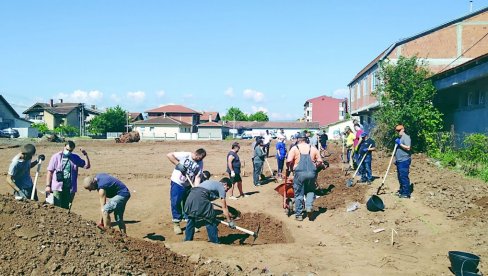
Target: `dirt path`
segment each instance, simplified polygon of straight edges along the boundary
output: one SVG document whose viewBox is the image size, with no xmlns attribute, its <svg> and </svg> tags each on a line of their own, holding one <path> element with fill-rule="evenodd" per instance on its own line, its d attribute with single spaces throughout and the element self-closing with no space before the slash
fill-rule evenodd
<svg viewBox="0 0 488 276">
<path fill-rule="evenodd" d="M 328 194 L 317 199 L 314 207 L 319 212 L 314 221 L 305 220 L 300 223 L 286 216 L 282 207 L 282 198 L 274 189 L 278 184 L 273 182 L 257 188 L 252 185 L 250 155 L 250 141 L 243 141 L 240 156 L 245 163 L 244 189 L 250 196 L 229 203 L 244 214 L 238 224 L 254 230 L 260 222 L 261 235 L 251 247 L 252 238 L 246 238 L 241 246 L 242 234 L 222 227 L 219 235 L 227 244 L 214 245 L 206 242 L 206 230 L 196 233 L 194 242 L 182 242 L 183 237 L 173 235 L 169 207 L 169 177 L 173 168 L 165 156 L 170 151 L 182 150 L 192 151 L 201 146 L 207 150 L 208 156 L 204 161 L 206 169 L 212 172 L 216 180 L 224 175 L 225 157 L 231 142 L 147 142 L 135 144 L 116 144 L 109 141 L 81 141 L 76 144 L 88 149 L 94 167 L 90 171 L 80 170 L 80 179 L 91 173 L 107 172 L 119 178 L 130 187 L 132 195 L 127 207 L 126 216 L 129 235 L 169 247 L 172 251 L 189 256 L 199 254 L 203 260 L 217 260 L 242 273 L 254 274 L 268 272 L 277 275 L 288 273 L 292 275 L 324 274 L 345 275 L 450 275 L 447 251 L 456 250 L 472 252 L 481 256 L 480 270 L 487 273 L 488 247 L 487 225 L 488 219 L 488 185 L 479 181 L 465 178 L 453 172 L 440 169 L 433 165 L 422 155 L 416 155 L 411 169 L 411 179 L 415 186 L 413 197 L 409 200 L 395 198 L 392 194 L 398 187 L 394 165 L 386 181 L 387 193 L 381 196 L 386 206 L 386 211 L 373 213 L 366 210 L 366 202 L 380 184 L 381 179 L 376 179 L 371 186 L 357 185 L 351 188 L 345 188 L 346 177 L 341 170 L 342 166 L 338 153 L 330 157 L 331 166 L 319 175 L 319 186 L 325 189 L 331 188 Z M 98 219 L 98 201 L 95 193 L 81 191 L 77 194 L 72 211 L 93 222 Z M 383 175 L 390 157 L 388 153 L 377 153 L 373 160 L 373 175 Z M 0 147 L 0 166 L 6 169 L 18 148 Z M 38 152 L 49 156 L 62 148 L 60 144 L 38 144 Z M 360 208 L 353 212 L 346 212 L 346 204 L 355 201 L 360 202 Z M 6 184 L 0 186 L 0 193 L 8 192 Z M 44 186 L 45 170 L 44 166 L 40 184 Z M 274 170 L 277 162 L 270 158 L 270 164 Z M 397 232 L 391 245 L 392 228 Z M 340 152 L 338 146 L 331 146 L 331 151 Z M 6 175 L 5 171 L 0 173 L 3 179 Z M 382 228 L 382 232 L 373 232 Z"/>
</svg>

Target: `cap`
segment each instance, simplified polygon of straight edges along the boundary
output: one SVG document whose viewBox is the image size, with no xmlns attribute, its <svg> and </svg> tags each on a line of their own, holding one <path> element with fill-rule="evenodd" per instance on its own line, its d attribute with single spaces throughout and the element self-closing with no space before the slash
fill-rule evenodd
<svg viewBox="0 0 488 276">
<path fill-rule="evenodd" d="M 400 124 L 396 126 L 395 129 L 396 131 L 400 131 L 405 128 L 404 127 L 404 126 Z"/>
<path fill-rule="evenodd" d="M 36 149 L 34 145 L 32 144 L 27 144 L 22 147 L 21 153 L 26 154 L 33 156 L 36 152 Z"/>
<path fill-rule="evenodd" d="M 368 135 L 368 133 L 367 132 L 363 132 L 361 135 L 361 137 L 369 136 Z"/>
<path fill-rule="evenodd" d="M 295 135 L 295 136 L 297 139 L 300 138 L 305 138 L 306 136 L 305 132 L 300 132 Z"/>
</svg>

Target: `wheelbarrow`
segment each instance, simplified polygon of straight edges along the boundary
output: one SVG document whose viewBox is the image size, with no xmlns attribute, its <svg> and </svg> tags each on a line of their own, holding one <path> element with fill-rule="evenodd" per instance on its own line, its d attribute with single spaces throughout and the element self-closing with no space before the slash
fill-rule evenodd
<svg viewBox="0 0 488 276">
<path fill-rule="evenodd" d="M 287 216 L 291 216 L 293 214 L 294 210 L 294 198 L 293 179 L 289 179 L 287 174 L 289 173 L 285 172 L 285 177 L 284 182 L 276 187 L 275 190 L 279 194 L 283 196 L 283 207 Z"/>
</svg>

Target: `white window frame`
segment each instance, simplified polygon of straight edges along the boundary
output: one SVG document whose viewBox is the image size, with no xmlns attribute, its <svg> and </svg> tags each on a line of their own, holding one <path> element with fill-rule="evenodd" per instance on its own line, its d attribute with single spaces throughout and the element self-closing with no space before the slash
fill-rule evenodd
<svg viewBox="0 0 488 276">
<path fill-rule="evenodd" d="M 368 76 L 365 76 L 362 81 L 363 81 L 363 96 L 369 95 L 368 94 L 368 89 L 367 84 Z"/>
<path fill-rule="evenodd" d="M 356 85 L 357 99 L 359 100 L 361 97 L 360 90 L 360 85 L 361 87 L 360 82 L 359 80 Z"/>
</svg>

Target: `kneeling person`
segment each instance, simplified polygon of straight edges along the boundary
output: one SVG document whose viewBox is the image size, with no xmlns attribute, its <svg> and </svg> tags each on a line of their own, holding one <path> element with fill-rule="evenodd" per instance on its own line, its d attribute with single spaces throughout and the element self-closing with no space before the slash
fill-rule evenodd
<svg viewBox="0 0 488 276">
<path fill-rule="evenodd" d="M 188 220 L 185 232 L 185 241 L 189 241 L 193 240 L 195 229 L 195 225 L 197 222 L 204 221 L 205 223 L 208 235 L 209 241 L 215 243 L 219 243 L 218 234 L 218 225 L 219 223 L 216 218 L 216 214 L 211 201 L 220 198 L 222 202 L 222 207 L 223 213 L 229 223 L 229 227 L 235 229 L 235 222 L 231 220 L 226 202 L 226 193 L 232 185 L 230 179 L 225 177 L 218 181 L 210 180 L 206 180 L 197 187 L 192 188 L 187 198 L 184 208 L 185 213 L 188 215 Z"/>
<path fill-rule="evenodd" d="M 126 229 L 123 217 L 125 210 L 126 204 L 130 197 L 130 192 L 126 185 L 116 178 L 108 174 L 101 173 L 93 177 L 86 177 L 84 180 L 84 188 L 90 191 L 97 190 L 100 198 L 102 221 L 106 227 L 110 227 L 110 213 L 114 212 L 114 216 L 120 230 L 124 234 L 126 234 Z M 108 197 L 110 200 L 106 202 Z"/>
</svg>

